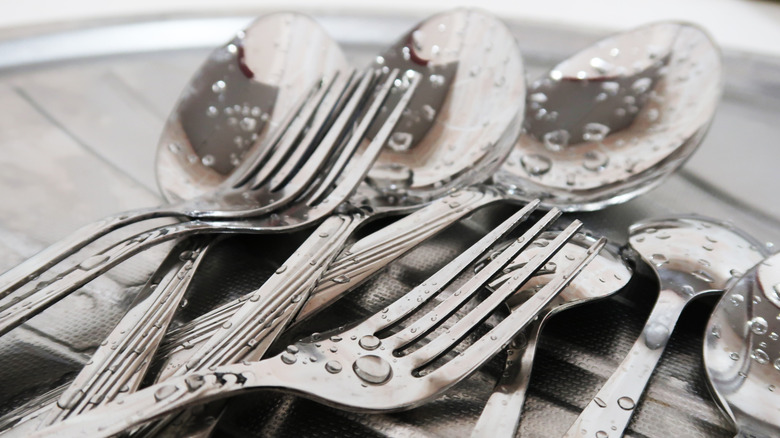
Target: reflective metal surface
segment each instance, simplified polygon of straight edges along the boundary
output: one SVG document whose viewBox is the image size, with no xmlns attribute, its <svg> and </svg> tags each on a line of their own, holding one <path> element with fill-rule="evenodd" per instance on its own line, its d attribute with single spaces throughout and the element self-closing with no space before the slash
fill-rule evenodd
<svg viewBox="0 0 780 438">
<path fill-rule="evenodd" d="M 780 253 L 767 258 L 745 274 L 740 280 L 727 290 L 715 309 L 707 325 L 704 343 L 704 364 L 713 392 L 725 413 L 736 425 L 739 437 L 767 438 L 780 435 L 780 356 L 778 352 L 778 342 L 780 308 L 777 304 L 780 286 Z"/>
<path fill-rule="evenodd" d="M 385 336 L 386 329 L 396 326 L 442 292 L 492 244 L 527 218 L 534 207 L 529 206 L 517 212 L 438 272 L 422 282 L 406 295 L 352 328 L 312 334 L 309 338 L 289 346 L 279 355 L 260 362 L 218 367 L 213 370 L 203 370 L 159 383 L 85 414 L 30 435 L 66 434 L 72 436 L 109 436 L 176 409 L 226 396 L 233 392 L 264 388 L 274 388 L 297 392 L 329 404 L 359 411 L 391 411 L 413 407 L 437 395 L 466 377 L 496 354 L 571 282 L 604 246 L 605 240 L 601 239 L 575 258 L 574 263 L 556 273 L 551 281 L 487 332 L 457 354 L 446 354 L 471 333 L 556 253 L 582 226 L 576 220 L 551 241 L 544 243 L 542 252 L 533 256 L 493 293 L 469 307 L 463 308 L 489 279 L 507 265 L 520 252 L 536 243 L 535 238 L 561 215 L 553 210 L 531 226 L 490 263 L 436 304 L 393 333 Z M 463 314 L 452 323 L 448 318 L 457 312 Z M 446 330 L 433 332 L 446 321 Z M 12 429 L 6 436 L 16 435 Z"/>
<path fill-rule="evenodd" d="M 0 212 L 0 263 L 7 269 L 80 225 L 115 212 L 160 204 L 153 173 L 156 144 L 167 114 L 187 80 L 211 49 L 250 21 L 250 17 L 180 19 L 111 24 L 85 23 L 77 29 L 2 43 L 4 69 L 0 77 L 0 98 L 9 112 L 0 122 L 1 198 L 10 202 Z M 657 189 L 625 204 L 596 213 L 578 215 L 592 231 L 608 235 L 615 243 L 626 243 L 628 226 L 642 218 L 693 212 L 727 219 L 764 241 L 780 239 L 779 212 L 774 185 L 767 183 L 778 157 L 775 122 L 780 113 L 779 61 L 751 54 L 727 52 L 724 57 L 726 91 L 709 135 L 686 165 Z M 541 338 L 520 432 L 521 436 L 560 436 L 627 353 L 645 321 L 655 287 L 652 278 L 642 277 L 617 296 L 581 307 L 551 318 Z M 164 255 L 158 250 L 124 263 L 0 341 L 3 363 L 0 367 L 0 403 L 4 412 L 69 379 L 81 368 Z M 501 357 L 430 404 L 404 413 L 381 415 L 348 414 L 295 397 L 269 393 L 237 398 L 217 427 L 217 435 L 276 436 L 335 434 L 348 437 L 381 436 L 464 436 L 470 433 L 503 365 Z M 627 434 L 654 437 L 678 436 L 733 437 L 734 431 L 710 399 L 701 370 L 701 334 L 711 305 L 705 301 L 691 304 L 680 321 L 648 386 L 648 396 L 633 416 Z M 225 301 L 254 289 L 276 269 L 302 239 L 302 235 L 241 237 L 224 241 L 204 261 L 202 276 L 174 324 L 179 324 Z M 363 293 L 368 284 L 335 306 L 339 319 L 359 320 L 366 312 L 382 310 L 386 299 L 398 298 L 413 280 L 430 274 L 446 255 L 459 251 L 503 211 L 492 209 L 450 229 L 397 262 L 374 281 L 382 290 L 380 297 Z M 382 48 L 421 17 L 317 16 L 317 20 L 343 44 L 353 65 L 365 65 Z M 605 34 L 600 32 L 523 22 L 512 24 L 532 79 Z M 304 328 L 308 333 L 340 324 L 321 314 Z M 158 35 L 182 35 L 178 40 L 160 40 Z M 266 248 L 276 248 L 280 254 L 268 254 Z"/>
<path fill-rule="evenodd" d="M 683 310 L 688 303 L 699 296 L 721 292 L 740 277 L 749 267 L 761 260 L 767 254 L 764 246 L 746 233 L 726 223 L 704 217 L 678 217 L 645 221 L 630 227 L 629 247 L 652 269 L 660 284 L 659 294 L 640 336 L 620 366 L 593 398 L 564 436 L 568 438 L 595 436 L 606 438 L 622 435 L 634 411 L 639 405 L 646 386 Z"/>
<path fill-rule="evenodd" d="M 663 22 L 645 26 L 602 40 L 554 67 L 547 76 L 533 82 L 528 91 L 528 111 L 523 134 L 496 180 L 521 196 L 540 197 L 548 204 L 572 211 L 593 210 L 626 201 L 657 186 L 673 171 L 683 164 L 699 145 L 713 117 L 722 89 L 722 70 L 719 50 L 704 31 L 692 25 Z"/>
</svg>

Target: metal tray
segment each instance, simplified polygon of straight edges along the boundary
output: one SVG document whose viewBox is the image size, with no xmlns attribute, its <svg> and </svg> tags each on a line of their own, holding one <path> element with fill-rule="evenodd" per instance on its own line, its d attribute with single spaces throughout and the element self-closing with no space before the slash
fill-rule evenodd
<svg viewBox="0 0 780 438">
<path fill-rule="evenodd" d="M 154 152 L 163 123 L 178 94 L 207 53 L 252 19 L 247 16 L 136 19 L 128 22 L 72 23 L 56 29 L 13 29 L 0 36 L 0 203 L 0 271 L 9 268 L 88 221 L 119 211 L 160 203 L 153 174 Z M 780 105 L 780 60 L 743 53 L 725 53 L 726 92 L 711 131 L 694 157 L 661 187 L 629 203 L 593 213 L 572 215 L 584 220 L 587 227 L 619 244 L 625 243 L 627 226 L 639 219 L 691 212 L 728 220 L 764 241 L 780 240 L 780 209 L 773 180 L 780 153 L 775 146 Z M 562 313 L 545 326 L 519 433 L 523 437 L 561 436 L 622 359 L 640 331 L 655 296 L 656 284 L 652 278 L 639 276 L 618 296 Z M 0 340 L 0 413 L 72 378 L 112 327 L 165 252 L 160 248 L 129 260 Z M 501 358 L 433 403 L 407 412 L 387 415 L 351 414 L 285 394 L 261 393 L 238 397 L 217 427 L 216 436 L 468 436 L 490 392 Z M 705 299 L 687 308 L 625 436 L 659 437 L 674 436 L 706 437 L 733 436 L 733 431 L 708 394 L 701 363 L 702 331 L 714 301 Z M 270 237 L 254 236 L 228 238 L 206 261 L 180 317 L 185 319 L 230 296 L 258 286 L 294 248 L 303 234 Z M 399 294 L 507 212 L 495 207 L 475 215 L 404 258 L 336 306 L 341 317 L 357 318 Z M 345 49 L 356 65 L 362 65 L 421 17 L 316 16 Z M 522 48 L 530 79 L 560 60 L 605 35 L 599 33 L 516 22 L 510 24 Z M 300 330 L 332 327 L 327 315 Z"/>
</svg>

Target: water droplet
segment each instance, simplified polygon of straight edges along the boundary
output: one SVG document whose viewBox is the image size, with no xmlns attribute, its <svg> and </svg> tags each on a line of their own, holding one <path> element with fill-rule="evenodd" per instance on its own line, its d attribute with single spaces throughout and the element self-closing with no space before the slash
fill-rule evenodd
<svg viewBox="0 0 780 438">
<path fill-rule="evenodd" d="M 780 370 L 780 358 L 779 358 L 774 361 L 773 366 L 778 370 Z"/>
<path fill-rule="evenodd" d="M 702 270 L 696 270 L 691 273 L 693 276 L 703 281 L 708 283 L 712 283 L 714 280 L 712 276 L 707 272 Z"/>
<path fill-rule="evenodd" d="M 342 366 L 340 362 L 336 361 L 328 361 L 325 365 L 325 370 L 332 374 L 336 374 L 342 371 Z"/>
<path fill-rule="evenodd" d="M 751 354 L 751 358 L 755 360 L 758 363 L 763 365 L 764 364 L 768 363 L 770 359 L 768 355 L 765 351 L 762 350 L 757 348 L 753 350 Z"/>
<path fill-rule="evenodd" d="M 284 273 L 287 269 L 286 265 L 281 265 L 275 272 L 276 274 L 280 274 Z"/>
<path fill-rule="evenodd" d="M 189 391 L 193 391 L 197 390 L 205 384 L 205 378 L 201 375 L 194 374 L 192 375 L 188 375 L 185 379 L 185 383 Z"/>
<path fill-rule="evenodd" d="M 587 123 L 584 127 L 582 136 L 585 141 L 597 142 L 602 141 L 606 137 L 610 130 L 608 126 L 598 123 Z"/>
<path fill-rule="evenodd" d="M 634 409 L 635 405 L 635 403 L 632 398 L 625 396 L 618 399 L 618 404 L 622 409 L 626 410 L 630 410 Z"/>
<path fill-rule="evenodd" d="M 201 161 L 203 165 L 209 167 L 214 165 L 215 163 L 215 157 L 212 155 L 208 154 L 204 156 L 203 156 L 201 160 Z"/>
<path fill-rule="evenodd" d="M 777 332 L 771 332 L 768 337 L 769 337 L 769 339 L 773 341 L 777 341 L 779 337 Z"/>
<path fill-rule="evenodd" d="M 350 282 L 350 278 L 348 276 L 344 275 L 340 275 L 338 276 L 333 278 L 332 280 L 334 283 L 343 284 Z"/>
<path fill-rule="evenodd" d="M 282 361 L 286 364 L 294 364 L 297 360 L 297 356 L 288 352 L 284 352 L 280 357 Z"/>
<path fill-rule="evenodd" d="M 548 149 L 552 151 L 556 152 L 560 151 L 568 146 L 570 139 L 570 134 L 567 130 L 563 129 L 559 129 L 557 130 L 551 131 L 544 134 L 543 139 L 544 146 Z"/>
<path fill-rule="evenodd" d="M 239 126 L 243 131 L 248 132 L 253 132 L 256 130 L 257 126 L 257 122 L 255 118 L 249 117 L 243 117 L 239 123 Z"/>
<path fill-rule="evenodd" d="M 754 317 L 750 322 L 750 327 L 752 332 L 757 335 L 762 335 L 766 334 L 768 330 L 768 326 L 767 322 L 764 318 L 760 317 Z"/>
<path fill-rule="evenodd" d="M 78 267 L 83 270 L 91 270 L 105 263 L 110 259 L 109 255 L 102 254 L 98 254 L 90 257 L 83 261 Z"/>
<path fill-rule="evenodd" d="M 631 89 L 634 93 L 638 93 L 639 94 L 647 92 L 652 84 L 651 78 L 644 77 L 646 78 L 641 78 L 637 80 L 632 84 Z"/>
<path fill-rule="evenodd" d="M 592 150 L 584 153 L 583 163 L 583 167 L 588 170 L 593 171 L 600 171 L 604 169 L 607 165 L 609 160 L 607 155 L 603 152 L 596 150 Z"/>
<path fill-rule="evenodd" d="M 359 345 L 363 348 L 367 350 L 374 350 L 381 345 L 381 340 L 375 336 L 371 335 L 366 335 L 361 337 L 359 341 Z"/>
<path fill-rule="evenodd" d="M 225 90 L 226 86 L 226 84 L 223 80 L 219 80 L 212 84 L 212 91 L 215 93 L 221 93 Z"/>
<path fill-rule="evenodd" d="M 602 408 L 604 408 L 608 405 L 599 397 L 595 397 L 593 401 L 597 404 L 596 405 Z"/>
<path fill-rule="evenodd" d="M 617 82 L 609 81 L 602 83 L 602 89 L 609 94 L 613 96 L 617 95 L 618 91 L 619 93 L 620 86 Z"/>
<path fill-rule="evenodd" d="M 608 62 L 603 59 L 598 57 L 595 57 L 590 60 L 590 65 L 600 74 L 605 74 L 614 68 L 614 65 Z"/>
<path fill-rule="evenodd" d="M 712 330 L 711 331 L 711 335 L 717 339 L 720 339 L 721 334 L 720 333 L 720 328 L 717 326 L 713 326 Z"/>
<path fill-rule="evenodd" d="M 165 385 L 156 390 L 154 394 L 155 400 L 159 401 L 163 400 L 169 397 L 175 393 L 177 388 L 173 385 Z"/>
<path fill-rule="evenodd" d="M 388 141 L 388 146 L 393 150 L 399 152 L 407 151 L 411 147 L 413 140 L 413 136 L 411 133 L 403 132 L 394 132 L 391 136 Z"/>
<path fill-rule="evenodd" d="M 730 302 L 736 307 L 736 306 L 740 306 L 744 301 L 744 297 L 740 294 L 734 293 L 729 298 Z"/>
<path fill-rule="evenodd" d="M 523 167 L 530 175 L 537 176 L 542 175 L 548 172 L 552 165 L 552 161 L 548 158 L 542 155 L 534 154 L 529 155 L 524 155 L 520 160 Z"/>
<path fill-rule="evenodd" d="M 734 352 L 733 352 L 729 354 L 729 358 L 735 361 L 739 360 L 740 356 L 738 353 Z"/>
<path fill-rule="evenodd" d="M 548 98 L 546 94 L 539 92 L 530 95 L 529 98 L 532 102 L 543 103 L 547 102 Z"/>
<path fill-rule="evenodd" d="M 595 435 L 596 438 L 608 438 L 608 433 L 602 430 L 598 431 L 597 431 Z"/>
<path fill-rule="evenodd" d="M 669 328 L 663 324 L 657 322 L 653 322 L 646 327 L 644 331 L 645 343 L 649 348 L 654 350 L 660 348 L 666 344 L 670 336 Z"/>
<path fill-rule="evenodd" d="M 390 378 L 392 371 L 390 364 L 379 356 L 371 355 L 359 357 L 353 364 L 353 369 L 356 375 L 365 382 L 376 384 L 380 384 L 385 382 Z"/>
<path fill-rule="evenodd" d="M 435 118 L 436 112 L 436 110 L 431 106 L 427 104 L 426 104 L 421 107 L 421 108 L 423 115 L 426 120 L 431 121 Z"/>
<path fill-rule="evenodd" d="M 445 80 L 444 76 L 437 74 L 433 74 L 429 76 L 429 80 L 431 84 L 434 88 L 437 88 L 442 86 L 445 84 Z"/>
<path fill-rule="evenodd" d="M 657 266 L 661 266 L 664 264 L 669 262 L 668 258 L 665 255 L 661 254 L 652 254 L 650 258 L 653 263 Z"/>
</svg>

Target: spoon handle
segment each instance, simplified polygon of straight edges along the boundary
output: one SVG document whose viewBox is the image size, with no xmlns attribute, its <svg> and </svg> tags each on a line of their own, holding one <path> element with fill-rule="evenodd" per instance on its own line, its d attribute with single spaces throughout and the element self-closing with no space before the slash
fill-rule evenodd
<svg viewBox="0 0 780 438">
<path fill-rule="evenodd" d="M 585 408 L 566 433 L 563 438 L 576 438 L 597 436 L 601 438 L 612 438 L 622 436 L 630 420 L 634 410 L 662 354 L 682 311 L 688 301 L 688 297 L 669 289 L 662 289 L 640 336 L 633 345 L 626 357 L 594 398 Z"/>
<path fill-rule="evenodd" d="M 84 226 L 72 233 L 67 237 L 55 243 L 0 275 L 0 298 L 7 297 L 15 290 L 27 283 L 36 279 L 39 275 L 99 238 L 122 227 L 146 220 L 168 216 L 175 216 L 179 213 L 158 207 L 154 207 L 135 211 L 123 213 L 105 218 Z"/>
<path fill-rule="evenodd" d="M 514 438 L 516 435 L 530 379 L 538 339 L 543 322 L 543 317 L 531 322 L 522 333 L 515 338 L 515 343 L 521 343 L 525 339 L 528 343 L 523 347 L 508 347 L 513 350 L 507 357 L 504 373 L 495 388 L 483 410 L 471 435 L 474 438 L 488 436 L 495 438 Z"/>
</svg>

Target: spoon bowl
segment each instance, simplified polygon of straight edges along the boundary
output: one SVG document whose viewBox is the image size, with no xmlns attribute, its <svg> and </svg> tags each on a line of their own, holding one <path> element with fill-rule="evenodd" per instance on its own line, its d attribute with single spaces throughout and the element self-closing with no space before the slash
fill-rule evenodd
<svg viewBox="0 0 780 438">
<path fill-rule="evenodd" d="M 695 151 L 710 125 L 722 88 L 720 52 L 708 35 L 698 27 L 684 23 L 658 22 L 609 37 L 585 49 L 551 69 L 546 76 L 532 83 L 528 90 L 528 109 L 524 131 L 495 180 L 509 192 L 521 197 L 542 199 L 543 204 L 555 206 L 565 211 L 590 211 L 626 201 L 657 186 Z"/>
<path fill-rule="evenodd" d="M 778 333 L 780 333 L 778 295 L 780 280 L 780 253 L 769 257 L 750 270 L 727 290 L 712 313 L 705 332 L 703 355 L 704 365 L 712 393 L 722 409 L 738 430 L 737 436 L 763 438 L 780 436 L 780 357 L 778 353 Z"/>
<path fill-rule="evenodd" d="M 699 296 L 723 292 L 747 270 L 765 257 L 766 251 L 762 244 L 730 224 L 702 217 L 683 216 L 671 218 L 651 220 L 633 225 L 629 230 L 629 246 L 655 274 L 660 284 L 659 296 L 641 333 L 624 360 L 565 434 L 567 438 L 598 435 L 606 437 L 622 435 L 683 310 L 690 301 Z"/>
</svg>

